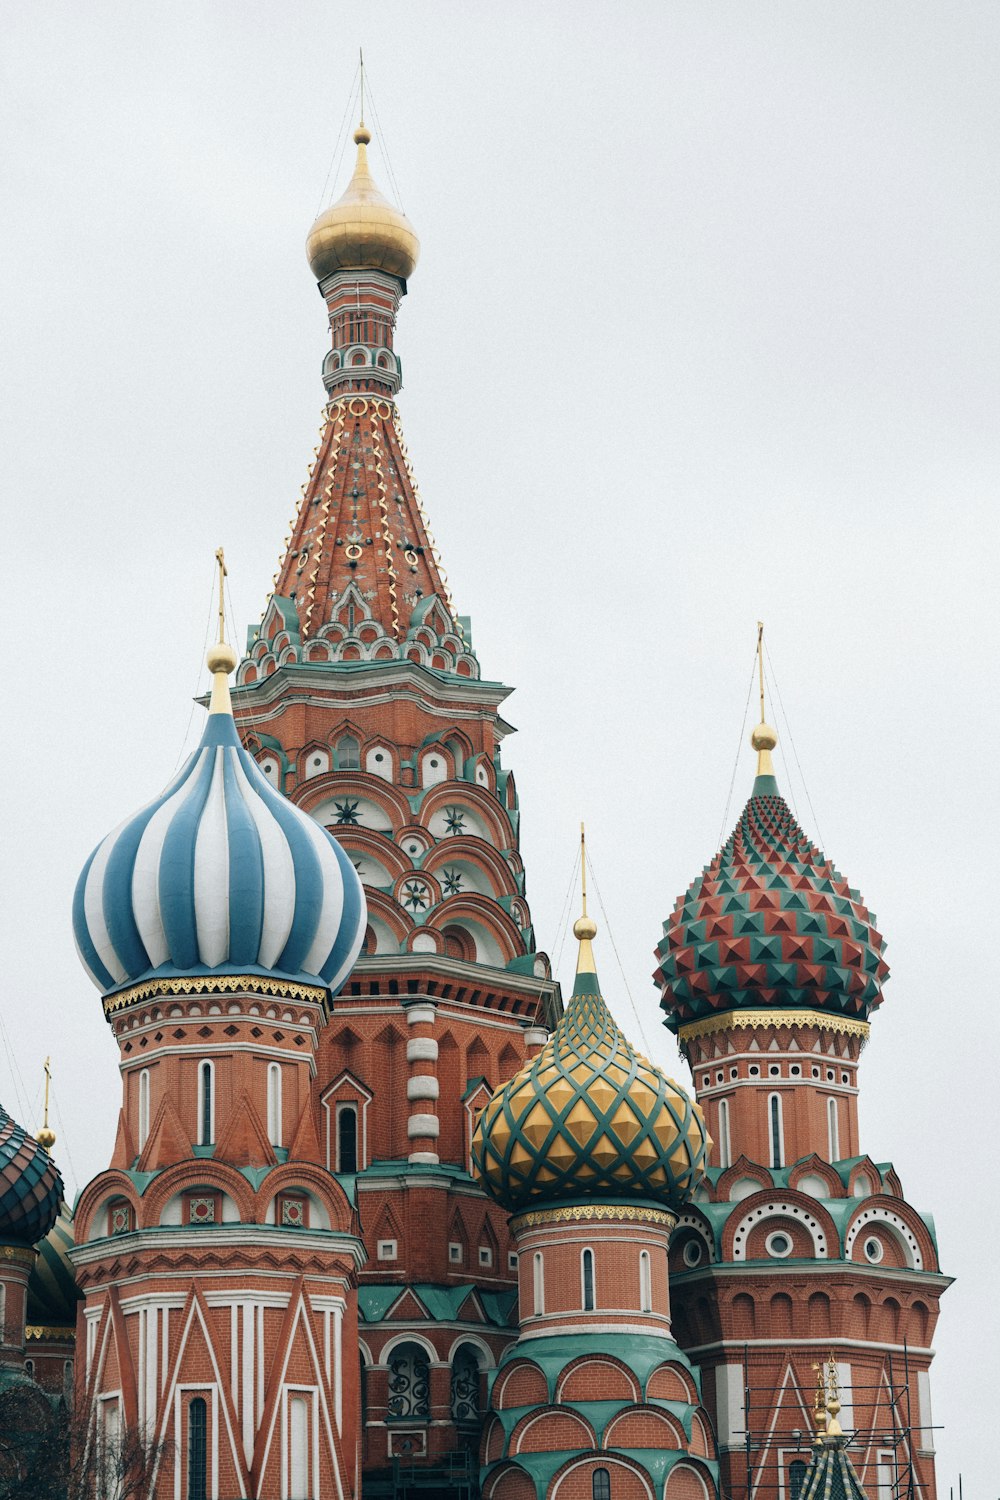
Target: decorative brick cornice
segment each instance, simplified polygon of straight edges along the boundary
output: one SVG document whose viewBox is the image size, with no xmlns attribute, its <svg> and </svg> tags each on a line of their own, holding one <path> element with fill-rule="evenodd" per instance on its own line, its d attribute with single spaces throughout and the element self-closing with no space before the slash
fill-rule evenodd
<svg viewBox="0 0 1000 1500">
<path fill-rule="evenodd" d="M 66 1343 L 75 1343 L 75 1328 L 67 1326 L 25 1325 L 25 1336 L 27 1341 L 48 1341 Z"/>
<path fill-rule="evenodd" d="M 637 1222 L 661 1225 L 669 1231 L 676 1225 L 676 1215 L 660 1208 L 647 1208 L 626 1204 L 595 1204 L 565 1205 L 545 1210 L 532 1210 L 511 1218 L 511 1227 L 514 1232 L 547 1224 L 566 1223 L 581 1221 L 608 1220 L 622 1222 Z"/>
<path fill-rule="evenodd" d="M 106 1017 L 133 1004 L 160 996 L 178 996 L 244 993 L 279 998 L 291 998 L 319 1005 L 327 1013 L 329 998 L 326 988 L 259 975 L 211 975 L 152 979 L 106 996 L 103 1002 Z"/>
<path fill-rule="evenodd" d="M 678 1029 L 678 1039 L 681 1044 L 697 1038 L 735 1029 L 752 1029 L 760 1027 L 810 1027 L 839 1034 L 859 1037 L 863 1042 L 867 1041 L 870 1031 L 870 1023 L 833 1013 L 802 1009 L 790 1010 L 755 1009 L 726 1011 L 685 1024 Z"/>
</svg>

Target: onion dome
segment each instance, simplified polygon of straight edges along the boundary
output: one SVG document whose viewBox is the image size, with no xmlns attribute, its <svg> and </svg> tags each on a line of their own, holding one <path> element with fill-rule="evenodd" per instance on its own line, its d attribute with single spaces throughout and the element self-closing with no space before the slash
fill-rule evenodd
<svg viewBox="0 0 1000 1500">
<path fill-rule="evenodd" d="M 702 1111 L 685 1092 L 636 1051 L 617 1027 L 600 993 L 591 946 L 597 926 L 585 913 L 573 927 L 581 946 L 573 996 L 560 1022 L 541 1051 L 494 1095 L 480 1115 L 472 1146 L 473 1170 L 488 1193 L 511 1212 L 556 1200 L 648 1199 L 676 1208 L 689 1197 L 704 1174 L 709 1144 Z"/>
<path fill-rule="evenodd" d="M 317 218 L 307 237 L 307 256 L 314 275 L 320 282 L 337 270 L 379 269 L 405 281 L 412 275 L 419 255 L 419 241 L 409 219 L 383 195 L 370 174 L 366 149 L 372 137 L 362 121 L 353 137 L 358 149 L 354 173 L 343 195 Z"/>
<path fill-rule="evenodd" d="M 56 1220 L 63 1194 L 62 1176 L 45 1149 L 0 1107 L 0 1242 L 30 1246 L 49 1232 Z"/>
<path fill-rule="evenodd" d="M 82 1295 L 77 1285 L 69 1254 L 74 1245 L 73 1214 L 64 1202 L 55 1223 L 47 1235 L 36 1247 L 38 1253 L 28 1281 L 27 1323 L 35 1326 L 67 1328 L 75 1326 L 77 1305 Z"/>
<path fill-rule="evenodd" d="M 108 834 L 89 858 L 78 880 L 73 905 L 74 932 L 81 961 L 104 995 L 151 979 L 232 974 L 278 976 L 281 980 L 325 986 L 335 994 L 352 969 L 362 945 L 367 920 L 363 889 L 355 868 L 334 838 L 269 783 L 248 751 L 243 748 L 232 714 L 227 677 L 237 662 L 233 650 L 221 641 L 207 656 L 213 676 L 212 698 L 201 743 L 161 795 Z"/>
<path fill-rule="evenodd" d="M 885 943 L 861 897 L 802 830 L 777 788 L 770 753 L 778 741 L 774 729 L 762 721 L 752 732 L 751 744 L 758 753 L 758 772 L 749 801 L 727 843 L 676 902 L 656 951 L 659 964 L 655 974 L 668 1027 L 674 1031 L 691 1021 L 739 1009 L 826 1010 L 864 1021 L 882 1000 L 882 985 L 890 972 L 883 956 Z"/>
</svg>

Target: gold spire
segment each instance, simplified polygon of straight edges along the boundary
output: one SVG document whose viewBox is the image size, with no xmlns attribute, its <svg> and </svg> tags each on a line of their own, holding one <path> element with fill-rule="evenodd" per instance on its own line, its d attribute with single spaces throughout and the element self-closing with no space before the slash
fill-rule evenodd
<svg viewBox="0 0 1000 1500">
<path fill-rule="evenodd" d="M 218 641 L 208 650 L 205 664 L 213 674 L 213 681 L 209 714 L 232 714 L 232 706 L 227 676 L 236 668 L 238 658 L 234 649 L 225 642 L 225 608 L 224 591 L 227 572 L 223 548 L 219 547 L 215 554 L 218 567 L 219 602 L 218 607 Z"/>
<path fill-rule="evenodd" d="M 307 237 L 307 257 L 318 282 L 339 270 L 378 269 L 405 281 L 412 275 L 419 255 L 419 241 L 409 219 L 382 194 L 371 174 L 366 149 L 372 138 L 364 119 L 364 74 L 362 57 L 362 83 L 360 120 L 352 138 L 358 149 L 354 172 L 343 196 L 317 218 Z"/>
<path fill-rule="evenodd" d="M 574 924 L 573 931 L 580 944 L 576 974 L 590 974 L 597 973 L 591 943 L 597 931 L 597 923 L 587 914 L 585 826 L 581 821 L 580 846 L 581 884 L 581 915 Z"/>
<path fill-rule="evenodd" d="M 843 1436 L 843 1430 L 837 1416 L 841 1408 L 839 1378 L 836 1362 L 832 1352 L 826 1364 L 826 1397 L 825 1406 L 828 1417 L 826 1424 L 826 1435 L 831 1438 Z"/>
<path fill-rule="evenodd" d="M 757 653 L 759 682 L 760 722 L 753 730 L 751 736 L 751 745 L 758 754 L 757 775 L 773 777 L 774 771 L 771 754 L 777 743 L 778 738 L 776 730 L 765 721 L 763 646 L 763 621 L 758 621 Z"/>
<path fill-rule="evenodd" d="M 36 1141 L 47 1151 L 51 1151 L 56 1139 L 56 1134 L 49 1126 L 49 1104 L 51 1073 L 50 1064 L 50 1057 L 46 1057 L 44 1068 L 45 1081 L 44 1100 L 44 1116 L 42 1128 L 37 1132 Z"/>
<path fill-rule="evenodd" d="M 819 1447 L 826 1433 L 827 1424 L 825 1371 L 823 1364 L 815 1363 L 813 1369 L 817 1377 L 816 1393 L 814 1397 L 813 1416 L 815 1432 L 814 1442 Z"/>
</svg>

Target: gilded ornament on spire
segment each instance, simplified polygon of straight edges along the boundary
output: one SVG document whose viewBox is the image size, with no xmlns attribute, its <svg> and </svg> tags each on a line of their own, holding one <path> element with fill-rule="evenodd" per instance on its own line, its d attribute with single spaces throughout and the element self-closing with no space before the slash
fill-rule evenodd
<svg viewBox="0 0 1000 1500">
<path fill-rule="evenodd" d="M 591 944 L 597 928 L 585 910 L 585 841 L 581 827 L 582 914 L 573 927 L 580 946 L 574 993 L 563 1017 L 539 1054 L 494 1095 L 481 1114 L 472 1145 L 473 1169 L 487 1192 L 511 1212 L 560 1200 L 614 1201 L 621 1198 L 649 1200 L 676 1208 L 689 1198 L 704 1174 L 710 1144 L 700 1106 L 634 1049 L 618 1028 L 600 993 Z"/>
<path fill-rule="evenodd" d="M 51 1076 L 50 1057 L 46 1057 L 44 1065 L 44 1104 L 43 1125 L 36 1134 L 35 1140 L 47 1151 L 51 1151 L 56 1141 L 56 1135 L 49 1125 L 49 1105 Z"/>
<path fill-rule="evenodd" d="M 372 136 L 364 123 L 363 115 L 353 137 L 357 150 L 354 173 L 343 195 L 317 218 L 307 237 L 307 256 L 314 275 L 320 281 L 340 270 L 380 270 L 405 281 L 413 274 L 419 254 L 419 240 L 408 218 L 386 198 L 371 176 L 366 152 Z"/>
</svg>

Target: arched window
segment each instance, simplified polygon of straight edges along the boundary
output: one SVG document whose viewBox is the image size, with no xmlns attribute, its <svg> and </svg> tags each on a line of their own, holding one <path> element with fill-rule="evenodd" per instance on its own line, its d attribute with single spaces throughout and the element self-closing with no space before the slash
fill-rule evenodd
<svg viewBox="0 0 1000 1500">
<path fill-rule="evenodd" d="M 138 1098 L 138 1149 L 141 1154 L 146 1143 L 149 1132 L 150 1102 L 150 1082 L 148 1069 L 143 1069 L 139 1075 Z"/>
<path fill-rule="evenodd" d="M 427 1353 L 422 1346 L 412 1343 L 405 1343 L 395 1347 L 389 1355 L 388 1410 L 389 1418 L 408 1418 L 412 1420 L 429 1421 L 429 1362 Z"/>
<path fill-rule="evenodd" d="M 609 1471 L 604 1467 L 593 1470 L 592 1479 L 592 1500 L 611 1500 L 611 1488 Z"/>
<path fill-rule="evenodd" d="M 730 1131 L 730 1109 L 728 1100 L 721 1100 L 719 1106 L 719 1167 L 725 1169 L 731 1165 Z"/>
<path fill-rule="evenodd" d="M 282 1081 L 280 1064 L 271 1062 L 268 1066 L 267 1083 L 267 1119 L 268 1137 L 271 1144 L 277 1147 L 282 1146 Z"/>
<path fill-rule="evenodd" d="M 535 1315 L 544 1315 L 545 1308 L 544 1265 L 542 1252 L 535 1252 L 533 1256 L 533 1308 Z"/>
<path fill-rule="evenodd" d="M 360 769 L 360 743 L 353 735 L 343 735 L 336 745 L 337 762 L 339 770 Z"/>
<path fill-rule="evenodd" d="M 353 1104 L 343 1104 L 337 1108 L 337 1171 L 346 1174 L 355 1174 L 358 1169 L 357 1139 L 358 1129 L 357 1110 Z"/>
<path fill-rule="evenodd" d="M 645 1313 L 652 1312 L 650 1258 L 649 1253 L 644 1250 L 640 1252 L 639 1263 L 640 1297 L 640 1310 Z"/>
<path fill-rule="evenodd" d="M 207 1500 L 207 1408 L 205 1398 L 196 1397 L 189 1403 L 188 1414 L 187 1500 Z"/>
<path fill-rule="evenodd" d="M 798 1500 L 805 1482 L 807 1466 L 803 1460 L 796 1460 L 791 1463 L 789 1470 L 789 1484 L 790 1500 Z"/>
<path fill-rule="evenodd" d="M 33 1359 L 29 1358 L 25 1360 L 25 1372 L 30 1379 L 34 1379 L 35 1369 L 35 1364 Z"/>
<path fill-rule="evenodd" d="M 839 1126 L 837 1103 L 836 1099 L 831 1097 L 827 1102 L 829 1150 L 829 1158 L 832 1163 L 840 1159 Z"/>
<path fill-rule="evenodd" d="M 289 1434 L 289 1500 L 307 1500 L 310 1493 L 309 1474 L 309 1408 L 306 1396 L 294 1395 L 289 1398 L 288 1420 Z"/>
<path fill-rule="evenodd" d="M 479 1406 L 479 1365 L 474 1351 L 467 1345 L 462 1345 L 456 1352 L 452 1366 L 451 1381 L 451 1416 L 456 1423 L 478 1423 L 480 1415 Z"/>
<path fill-rule="evenodd" d="M 593 1252 L 589 1248 L 583 1250 L 581 1260 L 582 1290 L 582 1306 L 584 1311 L 593 1311 L 595 1307 L 594 1262 Z"/>
<path fill-rule="evenodd" d="M 214 1070 L 212 1062 L 204 1061 L 199 1064 L 199 1145 L 211 1145 L 214 1140 Z"/>
<path fill-rule="evenodd" d="M 770 1167 L 779 1168 L 783 1166 L 783 1135 L 782 1108 L 780 1096 L 772 1093 L 769 1097 L 768 1106 L 769 1111 Z"/>
</svg>

